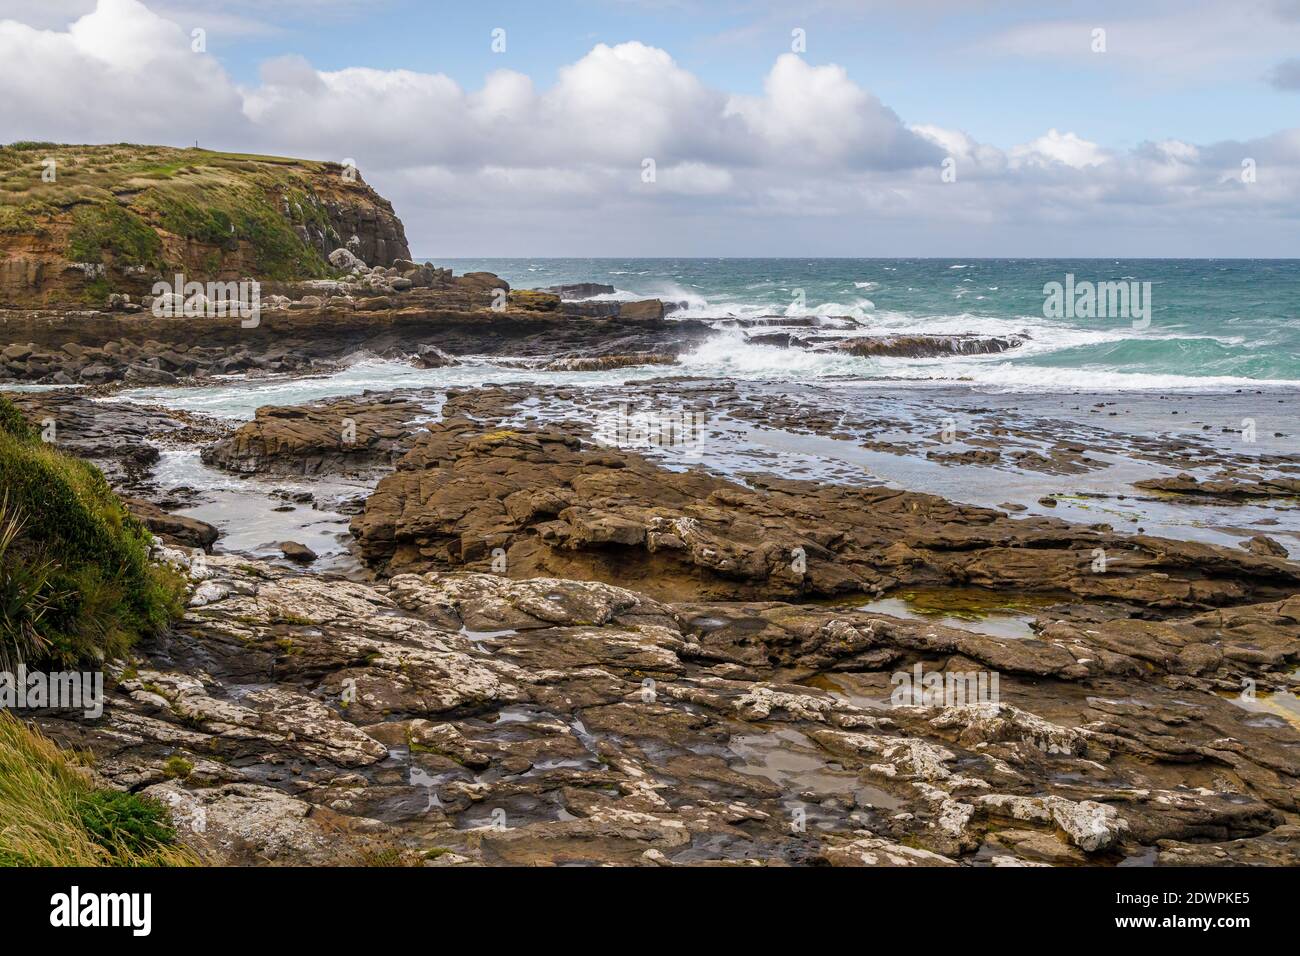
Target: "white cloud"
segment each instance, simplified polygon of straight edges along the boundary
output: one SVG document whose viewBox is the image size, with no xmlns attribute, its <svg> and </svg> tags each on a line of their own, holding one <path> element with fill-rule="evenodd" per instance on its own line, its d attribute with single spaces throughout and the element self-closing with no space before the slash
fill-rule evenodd
<svg viewBox="0 0 1300 956">
<path fill-rule="evenodd" d="M 738 117 L 769 153 L 784 162 L 839 163 L 880 168 L 897 168 L 937 160 L 932 146 L 905 128 L 895 113 L 851 80 L 845 70 L 838 65 L 812 66 L 794 53 L 781 54 L 764 82 L 764 96 L 732 96 L 726 105 L 726 115 Z"/>
<path fill-rule="evenodd" d="M 180 51 L 191 53 L 189 39 L 176 24 L 152 15 L 136 0 L 101 0 L 97 9 L 79 18 L 69 26 L 67 37 L 75 51 L 91 61 L 125 72 L 138 74 L 147 69 L 155 59 L 172 55 Z"/>
<path fill-rule="evenodd" d="M 578 62 L 561 69 L 557 84 L 542 97 L 542 122 L 552 130 L 562 131 L 563 142 L 582 153 L 617 162 L 638 163 L 647 156 L 663 160 L 709 152 L 718 147 L 717 124 L 722 103 L 720 95 L 707 89 L 697 78 L 677 65 L 667 52 L 634 41 L 611 47 L 600 43 Z"/>
<path fill-rule="evenodd" d="M 685 195 L 694 195 L 698 196 L 726 194 L 734 188 L 734 178 L 727 169 L 696 162 L 686 162 L 658 170 L 656 183 L 671 191 Z"/>
<path fill-rule="evenodd" d="M 1006 153 L 993 146 L 976 142 L 971 136 L 961 130 L 951 130 L 928 124 L 919 124 L 909 128 L 917 135 L 933 143 L 948 157 L 952 157 L 961 176 L 965 178 L 973 175 L 981 178 L 1003 174 L 1009 168 Z"/>
<path fill-rule="evenodd" d="M 536 99 L 531 79 L 523 74 L 508 70 L 498 70 L 488 75 L 482 90 L 470 96 L 470 109 L 481 122 L 492 122 L 517 123 L 526 119 L 530 110 L 534 107 Z"/>
<path fill-rule="evenodd" d="M 152 13 L 136 0 L 100 0 L 97 9 L 74 21 L 67 30 L 38 29 L 10 20 L 0 21 L 0 121 L 1 128 L 22 132 L 22 138 L 70 140 L 130 140 L 184 142 L 218 127 L 235 136 L 246 133 L 241 99 L 216 59 L 192 52 L 190 35 L 179 26 Z"/>
<path fill-rule="evenodd" d="M 1059 162 L 1074 169 L 1100 165 L 1108 159 L 1104 150 L 1096 144 L 1083 139 L 1073 132 L 1059 133 L 1054 127 L 1042 136 L 1028 143 L 1011 149 L 1009 155 L 1013 165 L 1041 165 Z"/>
</svg>

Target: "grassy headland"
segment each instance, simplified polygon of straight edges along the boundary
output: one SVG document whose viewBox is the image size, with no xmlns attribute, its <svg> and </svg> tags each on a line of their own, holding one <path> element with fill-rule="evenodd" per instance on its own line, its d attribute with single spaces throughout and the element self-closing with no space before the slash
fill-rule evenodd
<svg viewBox="0 0 1300 956">
<path fill-rule="evenodd" d="M 80 301 L 97 305 L 109 291 L 145 292 L 153 278 L 180 271 L 198 281 L 247 276 L 275 281 L 329 276 L 328 252 L 345 244 L 361 223 L 387 222 L 397 236 L 401 226 L 385 201 L 339 164 L 269 156 L 127 144 L 90 146 L 19 142 L 0 147 L 0 247 L 13 257 L 43 263 L 37 283 L 0 290 L 0 299 L 20 304 Z"/>
</svg>

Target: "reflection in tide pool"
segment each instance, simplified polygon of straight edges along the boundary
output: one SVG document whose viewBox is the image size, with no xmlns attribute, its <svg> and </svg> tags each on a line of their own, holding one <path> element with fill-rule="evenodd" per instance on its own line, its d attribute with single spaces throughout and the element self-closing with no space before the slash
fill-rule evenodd
<svg viewBox="0 0 1300 956">
<path fill-rule="evenodd" d="M 202 501 L 177 513 L 211 523 L 222 532 L 214 551 L 268 557 L 279 556 L 278 543 L 291 540 L 303 544 L 320 556 L 313 568 L 351 573 L 361 568 L 350 552 L 349 516 L 338 509 L 343 502 L 367 496 L 373 484 L 334 478 L 274 479 L 236 477 L 203 464 L 196 449 L 164 450 L 155 471 L 161 487 L 171 490 L 182 486 L 203 491 Z"/>
<path fill-rule="evenodd" d="M 1294 691 L 1281 691 L 1272 693 L 1258 691 L 1248 696 L 1240 693 L 1223 695 L 1229 702 L 1252 715 L 1243 718 L 1243 722 L 1256 727 L 1268 726 L 1281 728 L 1289 724 L 1300 731 L 1300 699 Z M 1300 672 L 1293 676 L 1300 677 Z"/>
<path fill-rule="evenodd" d="M 905 592 L 895 597 L 887 597 L 861 605 L 862 610 L 913 620 L 923 620 L 942 625 L 1009 639 L 1027 639 L 1036 637 L 1032 625 L 1036 618 L 1036 611 L 1055 602 L 1051 599 L 1033 595 L 1025 595 L 1019 598 L 1000 593 L 969 589 L 930 589 Z"/>
</svg>

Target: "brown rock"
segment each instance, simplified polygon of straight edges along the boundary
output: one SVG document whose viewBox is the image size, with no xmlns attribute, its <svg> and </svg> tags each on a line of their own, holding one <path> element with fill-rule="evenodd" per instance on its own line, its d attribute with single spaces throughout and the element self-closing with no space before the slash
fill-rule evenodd
<svg viewBox="0 0 1300 956">
<path fill-rule="evenodd" d="M 218 529 L 212 525 L 194 518 L 168 513 L 156 505 L 143 499 L 126 497 L 122 500 L 131 513 L 145 524 L 150 531 L 171 543 L 209 551 L 219 536 Z"/>
<path fill-rule="evenodd" d="M 298 563 L 309 564 L 315 561 L 318 556 L 313 550 L 298 542 L 290 541 L 282 541 L 277 546 L 282 554 L 287 558 Z"/>
<path fill-rule="evenodd" d="M 1252 537 L 1242 544 L 1252 553 L 1264 556 L 1271 556 L 1285 558 L 1289 557 L 1289 553 L 1286 547 L 1268 536 L 1260 534 Z"/>
<path fill-rule="evenodd" d="M 888 336 L 855 337 L 837 343 L 834 348 L 859 357 L 898 357 L 919 358 L 938 357 L 948 355 L 971 355 L 996 354 L 1020 347 L 1025 341 L 1021 336 L 985 337 L 970 335 L 937 336 L 933 335 L 894 335 Z"/>
<path fill-rule="evenodd" d="M 618 317 L 625 320 L 646 321 L 659 321 L 663 320 L 665 313 L 663 301 L 656 299 L 645 300 L 619 303 Z"/>
<path fill-rule="evenodd" d="M 366 559 L 395 571 L 466 567 L 487 570 L 494 548 L 505 551 L 511 576 L 552 575 L 636 586 L 660 597 L 746 599 L 870 592 L 895 585 L 971 585 L 1129 601 L 1149 606 L 1201 608 L 1282 597 L 1300 581 L 1300 566 L 1210 545 L 1112 533 L 1045 518 L 1011 519 L 1004 512 L 955 504 L 929 494 L 757 478 L 749 489 L 699 472 L 670 472 L 629 451 L 586 448 L 574 436 L 554 431 L 488 429 L 456 414 L 456 400 L 448 401 L 446 419 L 419 437 L 394 473 L 384 478 L 351 526 Z M 1107 551 L 1113 571 L 1098 574 L 1092 568 L 1095 549 Z"/>
<path fill-rule="evenodd" d="M 365 472 L 390 466 L 404 453 L 416 428 L 414 421 L 429 414 L 423 403 L 382 395 L 369 400 L 364 397 L 343 399 L 307 406 L 258 408 L 254 420 L 201 451 L 202 461 L 234 472 L 294 475 Z"/>
</svg>

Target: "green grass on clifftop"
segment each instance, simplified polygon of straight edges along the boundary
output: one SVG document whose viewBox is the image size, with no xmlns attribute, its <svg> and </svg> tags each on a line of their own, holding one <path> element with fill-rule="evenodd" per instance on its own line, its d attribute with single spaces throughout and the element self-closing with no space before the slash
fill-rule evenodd
<svg viewBox="0 0 1300 956">
<path fill-rule="evenodd" d="M 338 167 L 323 163 L 269 156 L 123 144 L 99 146 L 67 146 L 45 143 L 15 143 L 0 147 L 0 234 L 66 234 L 65 257 L 72 262 L 167 270 L 182 265 L 168 259 L 168 235 L 213 246 L 216 259 L 203 260 L 220 270 L 224 255 L 240 250 L 240 264 L 264 278 L 285 279 L 326 276 L 331 273 L 318 248 L 301 237 L 299 227 L 309 227 L 310 234 L 325 237 L 330 249 L 344 243 L 332 229 L 318 192 L 329 191 Z M 41 174 L 52 169 L 53 181 Z"/>
<path fill-rule="evenodd" d="M 18 661 L 65 666 L 121 656 L 139 636 L 162 629 L 180 610 L 184 584 L 177 573 L 148 562 L 150 534 L 122 505 L 99 470 L 86 461 L 61 453 L 34 434 L 13 404 L 0 396 L 0 669 L 11 669 Z"/>
</svg>

